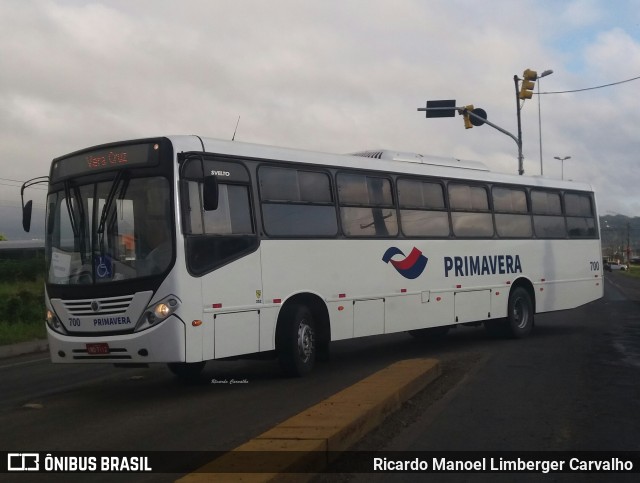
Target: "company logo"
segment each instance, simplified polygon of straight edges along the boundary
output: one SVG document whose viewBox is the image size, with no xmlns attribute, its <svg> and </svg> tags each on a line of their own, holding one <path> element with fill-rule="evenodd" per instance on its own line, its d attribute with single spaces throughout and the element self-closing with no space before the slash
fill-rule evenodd
<svg viewBox="0 0 640 483">
<path fill-rule="evenodd" d="M 98 301 L 94 300 L 93 300 L 90 305 L 93 312 L 97 313 L 100 309 L 100 305 Z"/>
<path fill-rule="evenodd" d="M 39 453 L 8 453 L 7 460 L 7 467 L 8 471 L 39 471 Z"/>
<path fill-rule="evenodd" d="M 228 171 L 218 170 L 211 170 L 211 175 L 214 176 L 221 176 L 230 177 L 231 175 L 232 174 Z"/>
<path fill-rule="evenodd" d="M 421 275 L 427 264 L 428 258 L 423 255 L 421 251 L 414 247 L 408 256 L 405 257 L 404 253 L 396 247 L 390 247 L 383 255 L 382 260 L 386 263 L 390 263 L 397 270 L 399 274 L 408 279 L 414 279 Z M 397 255 L 401 255 L 405 258 L 402 260 L 392 260 L 392 257 Z"/>
</svg>

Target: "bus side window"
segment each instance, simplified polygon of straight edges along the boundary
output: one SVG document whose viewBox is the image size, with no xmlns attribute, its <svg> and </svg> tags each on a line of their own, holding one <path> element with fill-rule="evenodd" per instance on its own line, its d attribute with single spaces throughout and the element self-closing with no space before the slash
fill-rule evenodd
<svg viewBox="0 0 640 483">
<path fill-rule="evenodd" d="M 250 207 L 248 186 L 219 184 L 218 189 L 219 197 L 217 209 L 213 211 L 204 211 L 203 215 L 204 221 L 204 229 L 206 234 L 221 235 L 229 235 L 254 234 Z"/>
<path fill-rule="evenodd" d="M 523 189 L 519 189 L 502 187 L 494 187 L 492 191 L 496 228 L 498 236 L 510 238 L 530 238 L 533 234 L 532 230 L 531 217 L 528 213 L 528 209 L 526 193 Z"/>
<path fill-rule="evenodd" d="M 337 218 L 331 190 L 330 179 L 328 173 L 269 166 L 262 166 L 259 170 L 260 193 L 264 227 L 267 234 L 274 237 L 308 237 L 312 236 L 325 237 L 334 237 L 337 233 Z"/>
<path fill-rule="evenodd" d="M 489 210 L 488 196 L 486 188 L 482 186 L 476 186 L 453 183 L 449 183 L 448 188 L 451 210 L 452 223 L 454 235 L 458 237 L 480 237 L 485 238 L 492 237 L 494 233 L 492 216 Z"/>
<path fill-rule="evenodd" d="M 340 215 L 343 230 L 346 236 L 355 237 L 395 237 L 398 233 L 398 226 L 395 207 L 393 203 L 390 180 L 386 178 L 347 173 L 338 173 L 337 178 L 338 190 L 340 202 Z"/>
<path fill-rule="evenodd" d="M 185 181 L 186 185 L 187 195 L 184 201 L 186 205 L 184 208 L 187 216 L 185 218 L 188 226 L 186 228 L 187 233 L 192 234 L 203 234 L 204 232 L 203 225 L 204 227 L 203 217 L 201 208 L 202 204 L 200 197 L 199 183 L 196 181 Z"/>
<path fill-rule="evenodd" d="M 588 238 L 596 236 L 596 225 L 590 196 L 584 194 L 570 193 L 566 193 L 564 198 L 565 200 L 565 208 L 567 219 L 567 224 L 569 236 L 573 238 Z"/>
<path fill-rule="evenodd" d="M 556 192 L 539 190 L 531 190 L 531 199 L 535 233 L 538 238 L 565 238 L 567 235 L 565 219 L 562 213 L 562 209 L 560 197 L 560 193 Z"/>
<path fill-rule="evenodd" d="M 449 219 L 445 204 L 442 184 L 415 180 L 401 179 L 397 181 L 402 232 L 407 237 L 448 237 L 450 234 Z"/>
</svg>

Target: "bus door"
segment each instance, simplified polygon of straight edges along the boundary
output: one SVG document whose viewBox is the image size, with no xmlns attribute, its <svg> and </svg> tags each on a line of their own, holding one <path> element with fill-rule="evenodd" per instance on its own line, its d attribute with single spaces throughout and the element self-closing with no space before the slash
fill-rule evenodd
<svg viewBox="0 0 640 483">
<path fill-rule="evenodd" d="M 187 269 L 192 276 L 200 278 L 202 286 L 202 300 L 205 313 L 204 320 L 203 359 L 221 358 L 260 351 L 260 316 L 258 308 L 261 302 L 262 280 L 259 246 L 251 194 L 249 173 L 242 164 L 198 157 L 186 162 L 182 170 L 181 190 L 186 248 Z M 212 191 L 216 194 L 217 202 L 211 203 Z"/>
</svg>

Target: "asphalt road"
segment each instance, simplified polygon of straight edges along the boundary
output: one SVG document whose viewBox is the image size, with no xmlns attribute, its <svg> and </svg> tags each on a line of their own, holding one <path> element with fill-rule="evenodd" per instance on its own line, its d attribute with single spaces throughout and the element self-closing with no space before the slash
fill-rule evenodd
<svg viewBox="0 0 640 483">
<path fill-rule="evenodd" d="M 360 442 L 354 450 L 367 451 L 640 451 L 640 282 L 615 274 L 607 274 L 604 299 L 573 311 L 537 316 L 535 334 L 529 339 L 499 345 L 475 344 L 479 357 L 476 364 L 464 367 L 456 357 L 446 357 L 444 361 L 445 372 L 448 376 L 416 397 L 383 425 Z M 534 481 L 637 481 L 637 475 L 569 474 L 542 475 L 537 474 L 502 475 L 494 474 L 457 474 L 419 475 L 364 474 L 319 477 L 315 483 L 340 481 L 358 483 L 433 481 L 457 482 Z"/>
<path fill-rule="evenodd" d="M 176 381 L 166 368 L 123 370 L 107 366 L 50 364 L 43 354 L 0 360 L 0 451 L 151 451 L 162 450 L 199 451 L 228 450 L 383 367 L 398 360 L 415 357 L 436 357 L 442 361 L 444 373 L 438 382 L 406 404 L 403 409 L 362 442 L 358 449 L 409 450 L 619 450 L 640 450 L 640 341 L 639 316 L 640 284 L 631 285 L 619 274 L 607 274 L 623 291 L 607 283 L 604 299 L 573 311 L 537 316 L 535 332 L 530 338 L 518 341 L 490 339 L 481 328 L 459 328 L 443 341 L 419 342 L 404 334 L 366 338 L 333 344 L 331 361 L 322 364 L 308 378 L 284 379 L 274 361 L 217 362 L 208 364 L 202 382 L 188 386 Z M 92 475 L 92 481 L 173 481 L 173 475 Z M 27 481 L 61 481 L 54 475 L 33 475 Z M 86 481 L 81 475 L 65 475 L 65 481 Z M 453 481 L 467 481 L 470 477 L 450 475 Z M 360 481 L 356 475 L 344 475 L 345 481 Z M 244 382 L 237 384 L 219 382 L 233 380 Z M 400 481 L 417 481 L 414 476 Z"/>
</svg>

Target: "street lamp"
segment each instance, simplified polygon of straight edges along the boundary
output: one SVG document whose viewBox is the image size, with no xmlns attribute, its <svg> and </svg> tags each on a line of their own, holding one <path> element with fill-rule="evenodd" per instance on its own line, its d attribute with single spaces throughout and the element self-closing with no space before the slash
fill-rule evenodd
<svg viewBox="0 0 640 483">
<path fill-rule="evenodd" d="M 630 268 L 631 257 L 630 234 L 631 227 L 630 226 L 630 220 L 629 222 L 630 217 L 621 214 L 613 211 L 609 211 L 607 212 L 611 214 L 625 217 L 627 220 L 626 224 L 627 236 L 627 249 L 626 247 L 627 263 Z M 612 228 L 608 226 L 607 226 L 607 228 Z"/>
<path fill-rule="evenodd" d="M 561 157 L 557 157 L 557 156 L 553 158 L 561 161 L 561 171 L 562 175 L 561 178 L 564 179 L 564 171 L 563 167 L 564 165 L 564 161 L 568 159 L 571 159 L 571 156 Z"/>
<path fill-rule="evenodd" d="M 541 122 L 540 92 L 540 81 L 538 80 L 537 89 L 538 87 L 538 102 L 539 124 L 539 145 L 540 157 L 541 177 L 543 174 L 543 168 L 542 145 Z M 553 70 L 546 70 L 538 76 L 538 79 L 553 74 Z"/>
</svg>

